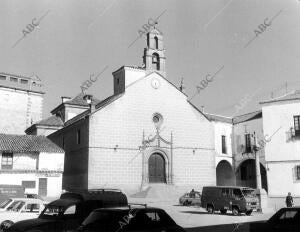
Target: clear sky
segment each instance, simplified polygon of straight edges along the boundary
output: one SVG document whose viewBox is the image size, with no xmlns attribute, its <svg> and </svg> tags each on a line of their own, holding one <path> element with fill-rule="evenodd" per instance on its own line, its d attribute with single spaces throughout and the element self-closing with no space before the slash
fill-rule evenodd
<svg viewBox="0 0 300 232">
<path fill-rule="evenodd" d="M 0 0 L 0 71 L 23 75 L 37 74 L 43 81 L 45 93 L 44 102 L 44 117 L 49 116 L 51 110 L 61 102 L 60 96 L 75 96 L 81 92 L 80 85 L 93 74 L 98 75 L 107 65 L 108 67 L 88 91 L 100 100 L 105 98 L 113 93 L 113 81 L 111 73 L 123 65 L 142 65 L 143 50 L 146 45 L 145 36 L 138 39 L 132 46 L 127 48 L 139 35 L 139 31 L 149 18 L 153 19 L 165 12 L 158 20 L 158 27 L 164 34 L 164 42 L 166 50 L 167 79 L 178 86 L 183 76 L 187 95 L 192 97 L 197 90 L 197 86 L 208 74 L 212 75 L 223 67 L 213 80 L 192 99 L 193 103 L 200 108 L 205 105 L 205 111 L 230 116 L 259 109 L 259 100 L 270 98 L 272 90 L 274 98 L 286 92 L 285 82 L 288 82 L 288 92 L 294 89 L 300 89 L 300 0 L 148 0 L 34 0 L 21 1 L 9 0 Z M 42 17 L 39 26 L 23 37 L 26 26 Z M 259 29 L 259 25 L 265 23 L 265 27 Z"/>
</svg>

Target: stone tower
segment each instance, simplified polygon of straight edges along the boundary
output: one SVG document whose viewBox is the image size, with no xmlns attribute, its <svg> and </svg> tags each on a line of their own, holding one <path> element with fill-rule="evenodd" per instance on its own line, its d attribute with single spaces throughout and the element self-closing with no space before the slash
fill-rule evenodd
<svg viewBox="0 0 300 232">
<path fill-rule="evenodd" d="M 163 35 L 155 26 L 152 30 L 147 33 L 147 46 L 144 50 L 143 62 L 145 66 L 146 74 L 151 72 L 155 70 L 157 71 L 165 77 L 166 76 L 165 61 L 166 61 L 165 52 L 163 41 Z"/>
</svg>

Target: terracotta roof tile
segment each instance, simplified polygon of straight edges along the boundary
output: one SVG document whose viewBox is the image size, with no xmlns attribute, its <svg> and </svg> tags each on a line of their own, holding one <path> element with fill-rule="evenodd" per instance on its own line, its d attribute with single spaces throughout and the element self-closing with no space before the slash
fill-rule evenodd
<svg viewBox="0 0 300 232">
<path fill-rule="evenodd" d="M 0 135 L 0 151 L 11 152 L 38 152 L 59 153 L 64 153 L 64 150 L 59 147 L 46 137 L 45 136 L 25 135 L 2 134 L 0 134 Z"/>
<path fill-rule="evenodd" d="M 59 116 L 53 115 L 47 118 L 42 120 L 35 123 L 37 125 L 52 126 L 63 126 L 64 124 L 62 120 Z"/>
</svg>

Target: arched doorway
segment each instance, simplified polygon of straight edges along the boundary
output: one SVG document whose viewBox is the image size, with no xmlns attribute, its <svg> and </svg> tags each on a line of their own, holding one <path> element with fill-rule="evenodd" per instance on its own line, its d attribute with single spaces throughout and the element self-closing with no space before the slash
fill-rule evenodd
<svg viewBox="0 0 300 232">
<path fill-rule="evenodd" d="M 235 185 L 235 179 L 233 171 L 231 165 L 228 161 L 223 160 L 218 163 L 216 170 L 217 186 L 231 186 Z"/>
<path fill-rule="evenodd" d="M 256 188 L 256 173 L 255 160 L 253 159 L 248 159 L 241 163 L 238 169 L 237 170 L 237 185 L 249 187 Z M 263 190 L 264 188 L 267 192 L 268 191 L 267 184 L 267 175 L 266 170 L 262 164 L 260 164 L 261 180 Z"/>
<path fill-rule="evenodd" d="M 166 183 L 166 179 L 165 164 L 165 160 L 162 155 L 158 153 L 155 153 L 151 155 L 148 162 L 149 166 L 148 172 L 149 174 L 149 183 Z"/>
</svg>

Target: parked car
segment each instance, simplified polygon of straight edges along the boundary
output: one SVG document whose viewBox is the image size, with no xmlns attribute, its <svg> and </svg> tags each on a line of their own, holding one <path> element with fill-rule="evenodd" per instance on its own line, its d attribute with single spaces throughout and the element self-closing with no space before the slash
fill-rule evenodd
<svg viewBox="0 0 300 232">
<path fill-rule="evenodd" d="M 109 189 L 103 189 L 99 190 L 93 190 L 85 191 L 69 192 L 61 194 L 60 199 L 54 201 L 49 203 L 37 219 L 26 220 L 18 222 L 11 226 L 9 231 L 28 231 L 43 232 L 41 231 L 53 232 L 68 231 L 76 229 L 89 214 L 95 209 L 100 208 L 115 207 L 128 206 L 127 198 L 126 195 L 119 190 Z"/>
<path fill-rule="evenodd" d="M 20 199 L 18 198 L 9 198 L 5 200 L 3 200 L 0 204 L 0 212 L 5 211 L 14 201 Z"/>
<path fill-rule="evenodd" d="M 265 222 L 261 222 L 251 223 L 250 226 L 250 232 L 282 232 L 280 231 L 289 232 L 299 232 L 300 230 L 300 207 L 293 207 L 291 208 L 283 208 L 276 212 L 269 220 Z"/>
<path fill-rule="evenodd" d="M 159 232 L 163 231 L 168 232 L 183 232 L 185 231 L 182 227 L 178 226 L 170 216 L 163 210 L 158 208 L 149 207 L 143 208 L 137 208 L 123 207 L 119 208 L 95 209 L 83 222 L 81 226 L 77 230 L 77 232 L 116 232 Z"/>
<path fill-rule="evenodd" d="M 255 193 L 255 189 L 244 187 L 240 187 L 234 186 L 236 187 L 226 186 L 211 186 L 207 187 L 203 187 L 201 201 L 201 207 L 206 208 L 209 213 L 214 213 L 214 211 L 219 211 L 224 215 L 228 210 L 232 210 L 233 215 L 239 215 L 240 213 L 244 213 L 247 215 L 251 215 L 252 211 L 259 209 L 259 199 Z"/>
<path fill-rule="evenodd" d="M 19 198 L 15 198 L 12 202 L 6 209 L 5 211 L 0 212 L 0 229 L 3 231 L 7 229 L 15 223 L 22 220 L 34 218 L 37 218 L 44 208 L 44 203 L 42 200 L 38 199 Z"/>
<path fill-rule="evenodd" d="M 179 198 L 179 204 L 182 205 L 186 206 L 189 205 L 199 205 L 200 207 L 201 203 L 201 193 L 196 191 L 195 190 L 194 194 L 188 193 L 186 193 Z"/>
</svg>

